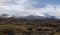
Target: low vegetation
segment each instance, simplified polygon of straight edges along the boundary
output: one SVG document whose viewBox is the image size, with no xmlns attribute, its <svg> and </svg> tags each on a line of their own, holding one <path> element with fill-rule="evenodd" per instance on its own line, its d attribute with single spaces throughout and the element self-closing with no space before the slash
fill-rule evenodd
<svg viewBox="0 0 60 35">
<path fill-rule="evenodd" d="M 59 35 L 60 32 L 60 20 L 58 19 L 47 18 L 47 19 L 39 19 L 38 20 L 36 19 L 36 20 L 20 19 L 20 18 L 13 18 L 13 17 L 12 18 L 0 18 L 0 31 L 1 33 L 0 33 L 1 35 L 7 34 L 7 35 L 18 35 L 19 33 L 20 35 L 26 34 L 26 35 L 39 35 L 39 34 L 46 34 L 47 35 L 47 33 L 48 33 L 48 35 L 57 35 L 58 32 L 58 35 Z M 48 32 L 46 33 L 46 32 Z M 7 32 L 6 32 L 7 31 Z M 45 32 L 45 33 L 44 33 Z M 14 33 L 14 34 L 13 34 Z"/>
</svg>

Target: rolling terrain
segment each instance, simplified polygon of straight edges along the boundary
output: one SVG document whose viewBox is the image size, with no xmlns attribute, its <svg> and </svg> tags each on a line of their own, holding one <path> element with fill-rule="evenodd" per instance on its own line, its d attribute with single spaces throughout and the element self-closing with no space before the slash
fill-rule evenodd
<svg viewBox="0 0 60 35">
<path fill-rule="evenodd" d="M 39 16 L 35 17 L 37 16 L 33 17 L 34 16 L 30 17 L 26 17 L 20 18 L 22 17 L 17 18 L 13 17 L 7 18 L 0 18 L 0 35 L 60 35 L 60 19 L 54 18 L 50 18 L 40 17 L 39 19 Z"/>
<path fill-rule="evenodd" d="M 59 35 L 60 32 L 60 20 L 59 19 L 53 19 L 53 18 L 44 18 L 44 19 L 33 19 L 33 20 L 25 19 L 25 18 L 24 19 L 21 19 L 21 18 L 14 18 L 14 17 L 11 17 L 11 18 L 0 18 L 0 31 L 2 32 L 0 34 L 3 35 L 7 34 L 8 35 L 11 34 L 12 35 L 13 33 L 10 33 L 8 34 L 8 32 L 10 32 L 10 29 L 12 32 L 14 32 L 14 35 L 23 35 L 24 34 L 24 35 L 39 35 L 39 34 L 42 34 L 42 35 Z M 41 33 L 39 33 L 40 31 Z M 3 30 L 6 30 L 6 31 Z M 44 32 L 46 32 L 44 33 Z M 6 31 L 7 31 L 7 32 Z"/>
</svg>

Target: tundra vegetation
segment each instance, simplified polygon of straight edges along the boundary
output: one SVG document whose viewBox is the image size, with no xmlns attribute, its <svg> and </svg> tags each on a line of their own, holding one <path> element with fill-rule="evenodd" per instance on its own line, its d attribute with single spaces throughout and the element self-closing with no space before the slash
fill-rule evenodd
<svg viewBox="0 0 60 35">
<path fill-rule="evenodd" d="M 12 18 L 0 18 L 0 35 L 60 35 L 60 19 L 47 18 L 45 19 L 35 19 L 33 20 L 25 19 L 10 17 Z"/>
</svg>

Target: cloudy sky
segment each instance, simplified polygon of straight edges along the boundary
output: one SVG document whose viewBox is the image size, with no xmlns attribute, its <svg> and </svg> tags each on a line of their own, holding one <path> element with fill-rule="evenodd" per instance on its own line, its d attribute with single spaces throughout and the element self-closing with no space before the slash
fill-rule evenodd
<svg viewBox="0 0 60 35">
<path fill-rule="evenodd" d="M 60 16 L 60 0 L 0 0 L 0 14 L 6 14 L 4 13 L 10 14 L 23 16 L 21 15 L 32 15 L 30 14 L 35 15 L 44 16 L 44 14 L 50 14 L 48 15 L 58 16 L 56 17 Z"/>
</svg>

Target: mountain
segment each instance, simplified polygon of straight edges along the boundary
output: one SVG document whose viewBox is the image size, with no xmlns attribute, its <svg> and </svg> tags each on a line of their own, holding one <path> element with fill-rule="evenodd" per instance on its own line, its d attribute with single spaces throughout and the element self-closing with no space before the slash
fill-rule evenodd
<svg viewBox="0 0 60 35">
<path fill-rule="evenodd" d="M 15 16 L 8 14 L 2 14 L 1 16 L 0 14 L 0 18 L 12 18 L 10 17 L 21 19 L 27 19 L 31 20 L 36 19 L 47 19 L 48 18 L 57 19 L 59 19 L 54 16 L 48 15 L 50 14 L 45 14 L 45 16 L 44 16 L 32 15 L 25 16 L 21 16 L 17 17 L 19 16 Z"/>
<path fill-rule="evenodd" d="M 30 16 L 26 16 L 25 19 L 45 19 L 45 17 L 41 16 L 29 15 Z"/>
<path fill-rule="evenodd" d="M 44 16 L 47 18 L 58 18 L 56 16 L 50 15 L 45 13 Z"/>
<path fill-rule="evenodd" d="M 2 14 L 1 16 L 0 14 L 0 18 L 9 18 L 14 16 L 7 14 Z"/>
</svg>

